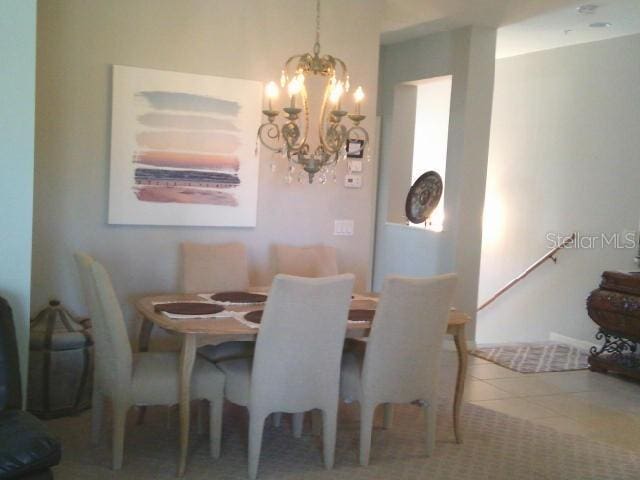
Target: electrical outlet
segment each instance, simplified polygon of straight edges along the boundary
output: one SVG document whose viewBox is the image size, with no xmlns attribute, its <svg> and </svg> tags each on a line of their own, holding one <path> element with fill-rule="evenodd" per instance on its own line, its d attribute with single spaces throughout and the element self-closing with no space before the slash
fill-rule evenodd
<svg viewBox="0 0 640 480">
<path fill-rule="evenodd" d="M 362 176 L 360 175 L 355 175 L 351 174 L 345 176 L 344 186 L 348 188 L 361 188 L 362 186 Z"/>
<path fill-rule="evenodd" d="M 354 233 L 354 220 L 334 220 L 334 235 L 339 236 L 352 236 Z"/>
</svg>

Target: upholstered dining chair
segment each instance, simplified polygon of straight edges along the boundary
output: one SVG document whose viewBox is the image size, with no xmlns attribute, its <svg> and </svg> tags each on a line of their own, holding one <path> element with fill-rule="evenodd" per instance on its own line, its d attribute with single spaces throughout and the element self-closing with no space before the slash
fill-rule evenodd
<svg viewBox="0 0 640 480">
<path fill-rule="evenodd" d="M 95 344 L 95 370 L 92 421 L 92 441 L 99 441 L 105 398 L 111 401 L 113 412 L 113 469 L 120 469 L 122 465 L 126 415 L 132 405 L 172 405 L 178 403 L 178 354 L 174 352 L 148 352 L 133 354 L 121 309 L 108 274 L 103 266 L 86 254 L 76 252 L 75 257 L 90 311 Z M 210 452 L 213 458 L 219 458 L 225 375 L 213 364 L 204 360 L 197 360 L 193 370 L 192 397 L 196 399 L 207 399 L 210 405 Z"/>
<path fill-rule="evenodd" d="M 183 293 L 201 293 L 221 291 L 245 291 L 249 286 L 249 268 L 246 247 L 241 243 L 215 244 L 202 244 L 184 241 L 181 245 L 182 259 L 182 280 L 181 284 Z"/>
<path fill-rule="evenodd" d="M 246 248 L 242 243 L 214 244 L 202 244 L 184 241 L 181 245 L 182 263 L 182 273 L 181 284 L 183 293 L 201 293 L 227 291 L 246 291 L 249 287 L 249 269 Z M 208 360 L 213 361 L 249 356 L 253 354 L 253 342 L 234 341 L 215 345 L 209 345 L 199 348 L 198 353 Z"/>
<path fill-rule="evenodd" d="M 301 247 L 282 245 L 275 245 L 275 255 L 276 273 L 279 273 L 304 277 L 318 277 L 338 275 L 337 255 L 337 251 L 334 247 L 324 246 L 322 245 Z"/>
<path fill-rule="evenodd" d="M 341 397 L 346 401 L 357 401 L 360 405 L 360 465 L 367 465 L 369 461 L 374 413 L 377 405 L 383 404 L 387 407 L 395 403 L 411 403 L 416 401 L 423 406 L 426 420 L 426 450 L 429 457 L 435 445 L 438 375 L 443 338 L 446 331 L 450 306 L 457 278 L 453 273 L 429 278 L 410 278 L 393 276 L 385 278 L 379 302 L 364 352 L 357 350 L 344 354 L 341 371 Z M 391 413 L 385 410 L 385 417 Z M 387 417 L 384 423 L 390 423 Z"/>
<path fill-rule="evenodd" d="M 225 397 L 233 403 L 249 408 L 249 440 L 248 463 L 249 477 L 253 480 L 257 475 L 265 417 L 274 412 L 300 413 L 314 409 L 322 410 L 323 416 L 323 455 L 326 469 L 332 468 L 334 461 L 341 353 L 347 326 L 347 318 L 354 278 L 351 274 L 314 279 L 277 275 L 274 280 L 262 319 L 253 359 L 239 359 L 224 361 L 217 364 L 226 375 Z"/>
<path fill-rule="evenodd" d="M 310 246 L 292 246 L 279 244 L 274 246 L 275 258 L 275 264 L 276 274 L 284 274 L 297 276 L 314 278 L 338 275 L 337 254 L 336 248 L 322 245 Z M 294 432 L 296 437 L 301 435 L 301 429 L 304 422 L 304 414 L 293 416 Z M 282 417 L 280 412 L 273 413 L 273 422 L 275 426 L 280 426 Z M 314 412 L 314 425 L 318 425 L 319 421 L 318 412 Z"/>
</svg>

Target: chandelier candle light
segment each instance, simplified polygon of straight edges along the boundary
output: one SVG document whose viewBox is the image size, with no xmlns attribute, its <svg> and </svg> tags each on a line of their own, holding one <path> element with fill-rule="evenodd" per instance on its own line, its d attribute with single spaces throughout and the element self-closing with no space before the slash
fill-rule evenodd
<svg viewBox="0 0 640 480">
<path fill-rule="evenodd" d="M 281 112 L 272 106 L 279 94 L 278 86 L 271 80 L 264 89 L 268 107 L 262 111 L 268 120 L 258 128 L 257 137 L 264 146 L 273 152 L 275 156 L 287 157 L 289 165 L 286 180 L 290 184 L 296 165 L 300 166 L 302 170 L 298 178 L 302 181 L 304 174 L 308 174 L 308 182 L 312 183 L 317 173 L 320 183 L 326 183 L 328 174 L 332 172 L 335 180 L 335 168 L 338 161 L 347 157 L 347 149 L 351 144 L 348 154 L 362 157 L 361 152 L 366 149 L 369 160 L 369 134 L 360 124 L 366 117 L 361 114 L 361 105 L 364 98 L 363 88 L 359 86 L 354 93 L 355 113 L 349 113 L 342 109 L 343 96 L 349 92 L 350 85 L 346 64 L 338 58 L 330 55 L 320 56 L 320 0 L 316 2 L 316 39 L 312 53 L 291 56 L 285 63 L 280 80 L 281 87 L 286 88 L 290 99 L 289 106 L 282 109 L 285 122 L 281 125 L 275 121 Z M 313 152 L 307 140 L 309 131 L 309 105 L 305 80 L 310 75 L 327 77 L 319 118 L 318 145 Z M 353 123 L 349 129 L 341 123 L 345 115 Z"/>
</svg>

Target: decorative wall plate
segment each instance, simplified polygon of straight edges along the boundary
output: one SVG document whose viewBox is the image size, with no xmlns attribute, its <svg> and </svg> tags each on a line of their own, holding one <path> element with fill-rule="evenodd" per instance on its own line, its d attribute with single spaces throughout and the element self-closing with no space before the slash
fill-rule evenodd
<svg viewBox="0 0 640 480">
<path fill-rule="evenodd" d="M 443 190 L 443 182 L 441 177 L 436 171 L 430 171 L 421 175 L 413 184 L 408 193 L 405 204 L 405 213 L 408 220 L 415 224 L 424 223 L 436 208 L 441 198 Z"/>
</svg>

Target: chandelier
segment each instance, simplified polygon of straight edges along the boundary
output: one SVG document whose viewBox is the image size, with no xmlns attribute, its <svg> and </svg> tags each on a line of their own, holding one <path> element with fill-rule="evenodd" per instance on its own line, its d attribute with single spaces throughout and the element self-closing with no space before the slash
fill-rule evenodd
<svg viewBox="0 0 640 480">
<path fill-rule="evenodd" d="M 265 93 L 268 103 L 263 112 L 267 120 L 258 128 L 257 137 L 264 146 L 273 152 L 272 171 L 276 168 L 275 159 L 280 156 L 288 159 L 288 170 L 285 179 L 289 184 L 297 167 L 301 169 L 298 178 L 302 183 L 305 173 L 308 175 L 308 182 L 312 184 L 317 173 L 320 183 L 325 183 L 331 173 L 336 180 L 336 166 L 339 160 L 344 160 L 347 156 L 363 158 L 365 150 L 367 159 L 370 157 L 368 132 L 359 124 L 367 117 L 361 114 L 361 104 L 364 97 L 362 86 L 356 89 L 353 96 L 355 104 L 353 113 L 343 110 L 342 101 L 344 95 L 349 92 L 350 82 L 346 64 L 339 58 L 329 55 L 320 56 L 320 0 L 316 2 L 316 39 L 312 53 L 292 56 L 285 62 L 280 81 L 281 87 L 287 89 L 289 104 L 282 109 L 284 120 L 280 125 L 276 120 L 280 113 L 273 105 L 279 94 L 278 86 L 273 81 L 266 84 Z M 317 146 L 313 150 L 308 142 L 310 110 L 306 79 L 312 75 L 326 78 L 319 116 Z M 352 125 L 348 128 L 342 124 L 344 117 L 348 117 Z"/>
</svg>

